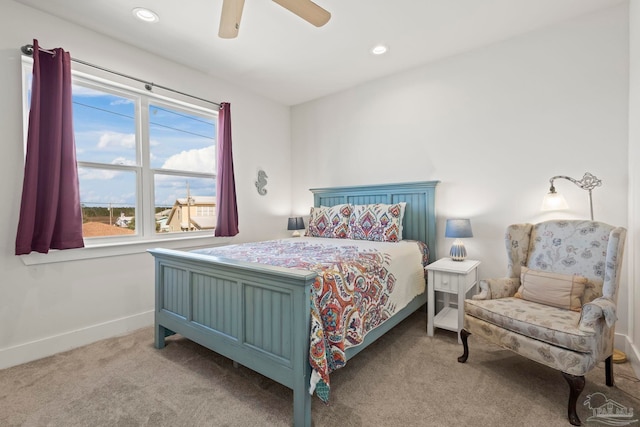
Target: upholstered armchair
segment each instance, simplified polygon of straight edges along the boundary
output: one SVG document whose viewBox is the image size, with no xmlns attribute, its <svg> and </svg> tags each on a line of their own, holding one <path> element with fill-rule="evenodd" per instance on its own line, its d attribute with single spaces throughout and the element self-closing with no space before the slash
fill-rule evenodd
<svg viewBox="0 0 640 427">
<path fill-rule="evenodd" d="M 468 337 L 473 334 L 530 359 L 561 371 L 569 386 L 568 417 L 571 424 L 582 425 L 576 411 L 576 402 L 585 385 L 585 375 L 600 362 L 605 361 L 606 385 L 613 386 L 613 368 L 612 359 L 617 297 L 626 233 L 626 229 L 599 222 L 576 220 L 555 220 L 534 224 L 518 224 L 507 227 L 505 240 L 508 257 L 508 277 L 480 281 L 480 292 L 464 303 L 464 325 L 460 333 L 465 353 L 457 359 L 464 364 L 469 356 Z"/>
</svg>

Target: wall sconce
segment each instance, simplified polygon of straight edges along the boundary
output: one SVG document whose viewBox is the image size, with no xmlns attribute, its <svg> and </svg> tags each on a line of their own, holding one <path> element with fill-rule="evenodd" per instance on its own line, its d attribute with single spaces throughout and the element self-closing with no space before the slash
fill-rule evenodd
<svg viewBox="0 0 640 427">
<path fill-rule="evenodd" d="M 541 209 L 545 211 L 554 210 L 568 209 L 568 204 L 562 195 L 556 192 L 554 185 L 554 180 L 560 178 L 566 179 L 583 189 L 588 191 L 588 195 L 591 219 L 593 221 L 594 217 L 593 212 L 592 195 L 592 191 L 594 188 L 602 185 L 602 181 L 587 171 L 581 180 L 576 180 L 570 177 L 564 176 L 555 176 L 550 179 L 550 187 L 549 192 L 544 197 Z"/>
<path fill-rule="evenodd" d="M 300 234 L 298 230 L 302 230 L 306 228 L 305 227 L 304 221 L 302 217 L 292 217 L 288 219 L 288 225 L 287 230 L 294 230 L 293 234 L 292 232 L 292 237 L 300 237 Z"/>
<path fill-rule="evenodd" d="M 469 219 L 447 219 L 445 233 L 445 237 L 450 238 L 456 238 L 450 250 L 450 256 L 453 261 L 463 261 L 466 257 L 467 253 L 461 238 L 468 238 L 473 237 L 470 221 Z"/>
</svg>

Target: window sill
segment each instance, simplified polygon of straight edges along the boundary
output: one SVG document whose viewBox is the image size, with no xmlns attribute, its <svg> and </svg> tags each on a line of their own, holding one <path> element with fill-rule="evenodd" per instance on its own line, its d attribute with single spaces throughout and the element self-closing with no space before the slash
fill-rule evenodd
<svg viewBox="0 0 640 427">
<path fill-rule="evenodd" d="M 209 233 L 206 235 L 199 235 L 195 236 L 144 240 L 144 241 L 139 240 L 128 242 L 89 244 L 83 248 L 63 250 L 52 250 L 48 254 L 34 253 L 19 256 L 23 263 L 28 266 L 90 259 L 129 255 L 140 253 L 144 253 L 148 249 L 159 247 L 171 249 L 194 249 L 204 247 L 219 246 L 227 243 L 232 239 L 227 237 L 214 237 Z"/>
</svg>

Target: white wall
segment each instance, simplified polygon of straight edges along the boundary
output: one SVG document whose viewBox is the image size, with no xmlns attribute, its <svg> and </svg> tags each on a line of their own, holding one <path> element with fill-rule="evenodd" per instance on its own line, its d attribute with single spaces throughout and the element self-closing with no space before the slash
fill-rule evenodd
<svg viewBox="0 0 640 427">
<path fill-rule="evenodd" d="M 0 230 L 1 251 L 0 310 L 0 369 L 110 336 L 152 324 L 153 296 L 153 258 L 144 252 L 131 255 L 26 267 L 14 251 L 23 175 L 23 151 L 20 47 L 37 39 L 44 48 L 62 47 L 76 58 L 214 101 L 229 101 L 231 105 L 235 175 L 238 195 L 240 233 L 233 241 L 256 240 L 287 236 L 286 221 L 291 208 L 290 133 L 289 108 L 249 93 L 242 89 L 160 58 L 8 0 L 0 0 L 0 127 L 2 131 L 0 165 L 1 182 L 0 195 L 4 207 Z M 257 172 L 263 167 L 269 175 L 267 196 L 258 196 L 254 184 Z"/>
<path fill-rule="evenodd" d="M 580 179 L 587 170 L 603 180 L 603 186 L 594 190 L 594 219 L 626 227 L 628 202 L 628 13 L 625 5 L 581 17 L 499 43 L 365 84 L 292 108 L 293 190 L 294 211 L 305 213 L 312 201 L 307 188 L 328 186 L 427 180 L 440 180 L 436 198 L 438 221 L 438 257 L 445 256 L 452 242 L 442 236 L 446 217 L 471 217 L 474 237 L 465 241 L 469 257 L 481 260 L 480 277 L 498 277 L 506 273 L 506 256 L 503 237 L 506 226 L 512 223 L 535 222 L 556 217 L 589 218 L 587 193 L 565 179 L 555 184 L 573 209 L 565 213 L 543 213 L 539 210 L 542 199 L 549 187 L 548 179 L 555 175 L 566 175 Z M 620 308 L 617 334 L 626 334 L 629 314 L 625 303 Z M 625 276 L 620 294 L 620 301 L 628 301 L 628 284 Z"/>
<path fill-rule="evenodd" d="M 630 97 L 629 120 L 629 201 L 630 205 L 629 216 L 630 231 L 628 237 L 629 281 L 630 285 L 629 300 L 629 332 L 630 342 L 625 350 L 634 367 L 636 373 L 640 377 L 640 280 L 635 279 L 640 272 L 640 234 L 637 229 L 640 225 L 640 197 L 638 193 L 640 189 L 640 172 L 638 168 L 640 161 L 640 2 L 630 2 Z"/>
</svg>

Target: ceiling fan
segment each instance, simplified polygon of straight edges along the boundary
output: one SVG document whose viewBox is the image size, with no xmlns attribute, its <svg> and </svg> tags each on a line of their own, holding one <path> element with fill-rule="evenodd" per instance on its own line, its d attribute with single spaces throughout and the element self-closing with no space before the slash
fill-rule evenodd
<svg viewBox="0 0 640 427">
<path fill-rule="evenodd" d="M 328 22 L 331 16 L 330 12 L 327 11 L 310 0 L 272 0 L 276 3 L 317 27 L 322 26 Z M 240 22 L 245 0 L 223 0 L 223 2 L 218 36 L 222 38 L 235 38 L 238 34 Z"/>
</svg>

